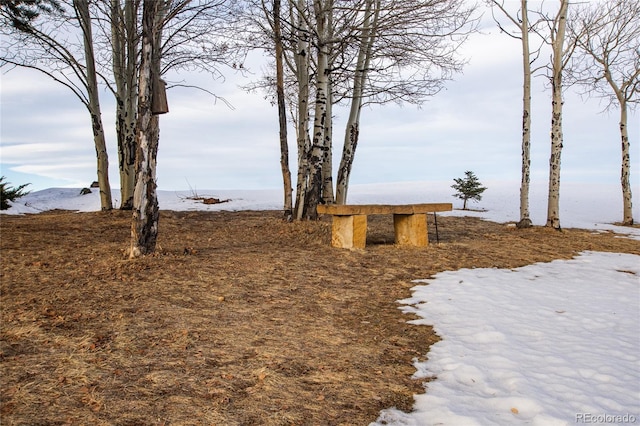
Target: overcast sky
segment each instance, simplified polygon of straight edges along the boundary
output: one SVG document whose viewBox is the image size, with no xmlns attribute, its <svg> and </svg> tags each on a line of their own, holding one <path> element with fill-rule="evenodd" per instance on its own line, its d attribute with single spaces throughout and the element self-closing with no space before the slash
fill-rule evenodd
<svg viewBox="0 0 640 426">
<path fill-rule="evenodd" d="M 452 180 L 470 169 L 482 180 L 520 180 L 522 79 L 520 48 L 518 41 L 487 28 L 470 39 L 462 53 L 470 61 L 463 72 L 420 108 L 413 106 L 379 106 L 363 109 L 361 137 L 352 172 L 352 183 Z M 168 92 L 170 112 L 161 117 L 161 135 L 158 158 L 158 184 L 160 189 L 253 189 L 281 187 L 277 113 L 261 93 L 247 94 L 238 87 L 250 80 L 229 73 L 225 82 L 199 79 L 212 91 L 232 104 L 233 110 L 204 93 L 179 87 Z M 0 85 L 1 112 L 0 147 L 1 173 L 14 185 L 30 182 L 32 190 L 54 187 L 85 187 L 96 179 L 96 163 L 89 114 L 68 89 L 58 86 L 36 72 L 15 69 L 2 74 Z M 619 183 L 620 159 L 619 111 L 601 112 L 604 106 L 598 99 L 582 99 L 572 88 L 566 92 L 564 108 L 564 149 L 562 155 L 562 181 Z M 544 88 L 544 78 L 534 80 L 532 120 L 532 183 L 547 182 L 550 147 L 550 92 Z M 110 155 L 110 180 L 113 188 L 119 187 L 112 97 L 105 90 L 102 97 L 103 115 Z M 639 195 L 639 166 L 640 120 L 637 112 L 629 116 L 633 187 Z M 346 112 L 338 109 L 334 131 L 334 160 L 339 162 Z M 295 176 L 296 163 L 295 141 L 290 133 L 291 167 Z M 255 78 L 261 73 L 260 66 L 254 66 Z"/>
</svg>

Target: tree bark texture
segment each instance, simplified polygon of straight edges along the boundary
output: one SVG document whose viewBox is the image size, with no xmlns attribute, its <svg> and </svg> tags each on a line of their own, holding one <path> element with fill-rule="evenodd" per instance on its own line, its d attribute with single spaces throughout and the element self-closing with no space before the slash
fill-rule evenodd
<svg viewBox="0 0 640 426">
<path fill-rule="evenodd" d="M 303 218 L 305 207 L 305 201 L 309 183 L 309 157 L 311 145 L 311 139 L 309 135 L 309 126 L 310 122 L 309 111 L 310 85 L 310 55 L 309 30 L 306 20 L 303 15 L 304 7 L 304 0 L 298 0 L 296 10 L 297 18 L 297 42 L 295 58 L 296 74 L 296 78 L 298 85 L 297 136 L 298 164 L 295 207 L 294 216 L 297 221 Z"/>
<path fill-rule="evenodd" d="M 630 179 L 630 166 L 631 162 L 630 157 L 630 145 L 627 127 L 627 106 L 625 101 L 620 102 L 621 115 L 620 120 L 621 148 L 622 155 L 621 168 L 621 181 L 623 201 L 623 225 L 633 225 L 634 223 L 632 208 L 632 193 Z"/>
<path fill-rule="evenodd" d="M 127 198 L 124 195 L 126 184 L 123 167 L 124 161 L 124 154 L 122 150 L 124 143 L 125 119 L 125 110 L 124 100 L 122 96 L 125 90 L 125 65 L 126 39 L 124 25 L 124 17 L 122 11 L 120 0 L 110 0 L 111 43 L 112 53 L 112 66 L 115 84 L 116 116 L 116 134 L 118 151 L 120 179 L 121 203 L 120 207 L 122 210 Z"/>
<path fill-rule="evenodd" d="M 109 164 L 103 125 L 101 115 L 101 109 L 100 105 L 94 54 L 91 21 L 89 10 L 89 2 L 86 0 L 74 0 L 73 3 L 83 34 L 83 42 L 85 55 L 86 75 L 86 84 L 88 99 L 88 108 L 91 116 L 92 124 L 92 129 L 97 159 L 97 175 L 99 186 L 101 206 L 101 210 L 105 211 L 113 209 L 112 204 L 111 190 L 109 180 Z"/>
<path fill-rule="evenodd" d="M 600 61 L 603 65 L 605 78 L 614 92 L 620 108 L 620 118 L 619 127 L 621 138 L 621 183 L 623 203 L 623 225 L 634 225 L 632 206 L 632 193 L 630 179 L 630 170 L 631 166 L 630 155 L 630 143 L 627 128 L 627 103 L 628 97 L 624 95 L 630 84 L 633 84 L 633 79 L 623 82 L 624 90 L 614 81 L 609 63 L 604 58 L 608 55 L 604 52 Z M 636 67 L 636 80 L 638 71 Z M 635 90 L 631 93 L 637 92 Z"/>
<path fill-rule="evenodd" d="M 365 17 L 364 21 L 354 77 L 353 90 L 350 111 L 346 126 L 342 154 L 340 164 L 338 169 L 336 187 L 336 204 L 346 204 L 350 176 L 360 133 L 360 117 L 363 101 L 363 93 L 370 61 L 380 9 L 380 1 L 377 0 L 374 7 L 373 0 L 367 0 L 365 8 Z"/>
<path fill-rule="evenodd" d="M 138 117 L 136 129 L 136 140 L 138 148 L 136 158 L 136 182 L 133 200 L 133 214 L 131 232 L 131 241 L 130 258 L 136 257 L 154 252 L 158 233 L 159 217 L 159 210 L 156 187 L 156 164 L 159 136 L 159 120 L 157 115 L 152 114 L 152 86 L 160 71 L 160 48 L 162 13 L 164 2 L 155 0 L 143 0 L 143 11 L 142 48 L 140 67 L 138 103 Z"/>
<path fill-rule="evenodd" d="M 563 145 L 562 120 L 562 110 L 563 106 L 562 91 L 563 55 L 564 42 L 568 4 L 568 0 L 562 0 L 555 25 L 555 36 L 552 40 L 553 57 L 552 72 L 552 109 L 551 132 L 551 152 L 549 164 L 549 183 L 548 198 L 547 219 L 546 226 L 556 229 L 560 229 L 560 214 L 559 210 L 560 188 L 560 177 L 561 155 Z"/>
<path fill-rule="evenodd" d="M 359 138 L 360 127 L 359 126 L 359 121 L 348 122 L 345 133 L 345 139 L 340 163 L 337 175 L 336 190 L 336 204 L 346 204 L 350 174 L 355 155 L 355 152 Z"/>
<path fill-rule="evenodd" d="M 323 178 L 323 167 L 328 148 L 325 129 L 327 117 L 327 104 L 328 100 L 327 95 L 327 57 L 326 53 L 318 53 L 318 60 L 319 70 L 317 74 L 315 109 L 312 144 L 309 156 L 309 182 L 306 196 L 305 197 L 305 207 L 304 218 L 312 220 L 318 219 L 316 210 L 317 206 L 322 200 Z"/>
<path fill-rule="evenodd" d="M 623 203 L 623 225 L 634 225 L 632 206 L 632 193 L 630 179 L 630 170 L 631 166 L 630 153 L 630 143 L 627 128 L 627 98 L 624 92 L 613 79 L 609 65 L 603 58 L 604 74 L 607 81 L 614 92 L 620 108 L 620 118 L 619 127 L 621 139 L 621 184 Z M 623 83 L 625 86 L 632 83 L 632 79 L 628 82 Z"/>
<path fill-rule="evenodd" d="M 331 78 L 327 78 L 327 85 L 326 120 L 324 129 L 325 135 L 326 151 L 322 167 L 322 180 L 321 199 L 323 204 L 334 204 L 333 173 L 333 102 L 333 83 Z M 335 27 L 333 9 L 333 0 L 329 0 L 326 4 L 328 9 L 326 20 L 326 40 L 332 40 L 336 37 L 334 33 Z M 333 57 L 328 48 L 327 57 L 327 69 L 333 68 Z"/>
<path fill-rule="evenodd" d="M 631 172 L 630 149 L 630 142 L 627 128 L 628 102 L 633 101 L 640 89 L 638 78 L 640 71 L 640 65 L 638 59 L 638 25 L 633 23 L 637 21 L 639 8 L 637 3 L 628 3 L 621 1 L 613 4 L 610 14 L 622 24 L 616 29 L 600 39 L 598 32 L 593 36 L 599 38 L 602 45 L 600 56 L 593 49 L 589 52 L 604 69 L 604 76 L 615 95 L 620 108 L 620 119 L 619 126 L 621 138 L 621 183 L 623 202 L 623 225 L 634 225 L 632 206 L 632 193 L 630 179 Z M 627 62 L 634 65 L 628 67 L 628 72 L 618 73 L 625 76 L 619 84 L 614 80 L 613 73 L 617 67 L 622 67 L 625 62 L 623 58 L 618 64 L 618 59 L 625 57 L 624 50 L 620 53 L 620 45 L 630 48 L 636 47 L 634 54 L 635 60 Z M 628 39 L 637 41 L 633 44 L 626 44 Z"/>
<path fill-rule="evenodd" d="M 120 0 L 111 0 L 111 25 L 114 79 L 116 84 L 116 130 L 118 145 L 121 203 L 120 210 L 131 210 L 133 206 L 133 196 L 135 181 L 136 131 L 135 133 L 136 119 L 137 84 L 136 80 L 137 72 L 138 33 L 137 20 L 138 0 L 128 0 L 124 2 L 124 9 Z"/>
<path fill-rule="evenodd" d="M 317 205 L 322 201 L 323 177 L 322 169 L 328 148 L 328 144 L 326 128 L 327 124 L 327 104 L 330 98 L 328 94 L 329 82 L 329 71 L 328 62 L 329 58 L 327 36 L 328 15 L 331 11 L 330 6 L 331 1 L 314 0 L 314 8 L 316 13 L 317 25 L 316 30 L 319 38 L 317 49 L 317 67 L 315 87 L 316 93 L 312 144 L 309 159 L 309 187 L 306 195 L 303 219 L 317 220 Z"/>
<path fill-rule="evenodd" d="M 521 26 L 523 62 L 523 109 L 522 132 L 521 180 L 520 195 L 520 219 L 517 225 L 518 228 L 527 228 L 532 226 L 529 208 L 530 166 L 531 161 L 530 159 L 531 117 L 530 113 L 531 107 L 531 72 L 530 55 L 529 36 L 528 34 L 529 28 L 527 6 L 527 0 L 521 0 Z"/>
<path fill-rule="evenodd" d="M 276 83 L 279 124 L 280 154 L 280 160 L 284 189 L 284 201 L 283 212 L 285 220 L 290 221 L 293 219 L 292 183 L 289 165 L 289 150 L 287 136 L 287 123 L 284 88 L 284 81 L 283 48 L 281 32 L 281 13 L 280 0 L 274 0 L 273 5 L 276 66 Z"/>
<path fill-rule="evenodd" d="M 332 94 L 331 81 L 329 78 L 327 93 L 328 98 L 327 101 L 326 120 L 325 129 L 326 153 L 322 167 L 322 203 L 326 204 L 330 204 L 334 203 L 333 176 L 333 148 L 332 144 L 333 138 L 333 103 Z"/>
<path fill-rule="evenodd" d="M 609 108 L 617 105 L 620 109 L 619 129 L 621 138 L 621 181 L 623 204 L 623 224 L 630 225 L 634 224 L 632 208 L 632 194 L 630 180 L 630 158 L 629 154 L 630 144 L 627 126 L 628 105 L 638 102 L 640 70 L 639 54 L 640 50 L 640 3 L 636 0 L 616 0 L 600 4 L 595 4 L 579 10 L 576 18 L 569 22 L 569 33 L 576 42 L 583 55 L 576 68 L 572 70 L 577 76 L 577 81 L 589 88 L 589 92 L 609 100 Z"/>
</svg>

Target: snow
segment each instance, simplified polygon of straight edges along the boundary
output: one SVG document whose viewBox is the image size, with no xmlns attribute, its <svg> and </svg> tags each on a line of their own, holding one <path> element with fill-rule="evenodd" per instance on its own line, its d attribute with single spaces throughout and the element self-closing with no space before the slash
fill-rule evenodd
<svg viewBox="0 0 640 426">
<path fill-rule="evenodd" d="M 242 210 L 273 210 L 282 209 L 281 190 L 220 190 L 216 191 L 157 191 L 160 209 L 177 211 L 194 210 L 214 211 L 227 210 L 233 211 Z M 92 189 L 92 193 L 81 196 L 79 188 L 52 188 L 31 193 L 13 202 L 11 208 L 1 212 L 5 214 L 14 214 L 37 213 L 49 210 L 58 209 L 87 212 L 100 210 L 100 201 L 98 189 Z M 223 200 L 231 200 L 223 203 L 206 205 L 191 198 L 196 197 L 213 197 Z M 120 190 L 112 190 L 112 198 L 114 207 L 118 207 L 120 203 Z"/>
<path fill-rule="evenodd" d="M 415 361 L 415 378 L 437 378 L 426 385 L 426 393 L 415 397 L 415 411 L 407 414 L 391 409 L 383 412 L 375 425 L 562 425 L 578 423 L 587 415 L 631 416 L 640 422 L 640 285 L 640 256 L 628 254 L 586 252 L 571 260 L 537 264 L 511 270 L 499 269 L 467 269 L 440 273 L 413 288 L 413 297 L 402 301 L 403 311 L 414 313 L 423 318 L 410 323 L 432 325 L 443 340 L 431 346 L 427 361 Z"/>
<path fill-rule="evenodd" d="M 621 253 L 582 252 L 574 259 L 535 264 L 515 269 L 466 269 L 442 272 L 432 277 L 418 277 L 410 298 L 400 301 L 402 311 L 416 314 L 420 319 L 409 321 L 417 326 L 431 324 L 441 338 L 422 359 L 415 359 L 416 379 L 432 379 L 425 384 L 425 393 L 416 395 L 414 410 L 408 414 L 389 406 L 372 425 L 450 425 L 514 425 L 629 424 L 640 423 L 640 256 Z M 596 232 L 614 231 L 628 238 L 640 239 L 640 229 L 612 225 L 622 218 L 620 188 L 605 185 L 581 184 L 562 184 L 560 222 L 565 227 L 592 229 Z M 170 210 L 257 210 L 282 208 L 282 192 L 278 189 L 254 191 L 220 190 L 216 191 L 178 192 L 158 191 L 160 208 Z M 449 182 L 417 182 L 353 186 L 350 193 L 350 203 L 400 203 L 453 201 Z M 20 199 L 5 214 L 35 213 L 52 209 L 87 211 L 100 210 L 99 194 L 79 195 L 80 189 L 56 188 L 32 193 Z M 518 183 L 482 182 L 488 188 L 481 202 L 470 206 L 480 211 L 468 212 L 456 211 L 443 214 L 476 216 L 499 222 L 513 222 L 519 218 Z M 544 224 L 546 217 L 545 188 L 535 187 L 530 191 L 531 218 L 536 225 Z M 222 204 L 204 205 L 188 198 L 193 195 L 231 200 Z M 119 191 L 113 191 L 114 203 L 118 204 Z M 640 217 L 637 206 L 633 217 Z"/>
</svg>

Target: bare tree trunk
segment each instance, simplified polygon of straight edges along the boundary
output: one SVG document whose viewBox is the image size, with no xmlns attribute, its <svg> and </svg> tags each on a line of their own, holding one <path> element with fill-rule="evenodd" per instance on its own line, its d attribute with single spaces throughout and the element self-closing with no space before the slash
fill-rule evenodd
<svg viewBox="0 0 640 426">
<path fill-rule="evenodd" d="M 91 116 L 94 141 L 97 158 L 97 175 L 99 186 L 101 205 L 101 210 L 105 211 L 113 209 L 112 204 L 111 190 L 109 182 L 108 169 L 109 164 L 103 125 L 102 122 L 96 71 L 95 64 L 95 57 L 93 47 L 93 40 L 90 15 L 89 10 L 89 4 L 87 0 L 74 0 L 73 3 L 79 22 L 82 28 L 86 67 L 87 80 L 86 80 L 88 100 L 88 108 Z"/>
<path fill-rule="evenodd" d="M 305 199 L 303 218 L 311 220 L 317 220 L 317 205 L 322 201 L 323 178 L 322 169 L 327 151 L 328 145 L 326 128 L 327 124 L 327 106 L 330 98 L 328 94 L 329 82 L 328 52 L 327 33 L 328 15 L 331 11 L 331 1 L 315 0 L 314 7 L 316 14 L 317 26 L 316 30 L 319 38 L 317 49 L 316 94 L 312 145 L 309 158 L 309 187 Z"/>
<path fill-rule="evenodd" d="M 587 88 L 588 93 L 608 100 L 607 108 L 620 107 L 619 127 L 621 139 L 621 180 L 623 203 L 623 225 L 633 225 L 632 198 L 630 174 L 629 140 L 627 126 L 627 108 L 630 103 L 637 102 L 640 91 L 640 62 L 637 55 L 640 50 L 640 3 L 636 0 L 616 0 L 600 4 L 594 4 L 578 9 L 574 18 L 568 24 L 569 39 L 577 44 L 578 58 L 574 63 L 572 75 L 575 81 Z"/>
<path fill-rule="evenodd" d="M 380 8 L 380 0 L 376 1 L 376 6 L 373 5 L 373 0 L 367 0 L 365 11 L 365 16 L 354 77 L 354 81 L 353 92 L 349 116 L 347 122 L 345 133 L 342 156 L 338 170 L 336 186 L 336 204 L 345 204 L 347 199 L 349 180 L 360 132 L 359 124 L 361 111 L 363 102 L 363 93 L 371 56 L 371 51 L 375 38 L 375 34 Z"/>
<path fill-rule="evenodd" d="M 120 210 L 131 210 L 133 206 L 133 195 L 135 184 L 135 163 L 136 149 L 135 138 L 137 87 L 137 54 L 138 38 L 137 15 L 139 0 L 125 0 L 123 9 L 120 0 L 111 0 L 111 14 L 113 65 L 114 77 L 116 85 L 116 129 L 118 145 L 121 203 Z"/>
<path fill-rule="evenodd" d="M 325 53 L 318 53 L 318 69 L 316 85 L 316 94 L 313 137 L 311 149 L 309 157 L 309 181 L 307 193 L 305 197 L 305 211 L 302 217 L 312 220 L 318 219 L 316 210 L 317 206 L 322 200 L 323 178 L 322 170 L 327 150 L 325 134 L 327 107 L 327 54 Z"/>
<path fill-rule="evenodd" d="M 124 147 L 125 109 L 124 101 L 122 96 L 125 90 L 125 66 L 126 38 L 124 26 L 124 18 L 120 2 L 120 0 L 110 0 L 110 7 L 111 39 L 112 61 L 112 66 L 115 84 L 116 88 L 115 92 L 116 108 L 116 135 L 118 151 L 120 177 L 121 207 L 122 210 L 126 199 L 123 195 L 123 192 L 125 187 L 123 166 L 124 162 L 123 145 Z"/>
<path fill-rule="evenodd" d="M 627 97 L 625 97 L 624 91 L 619 87 L 613 79 L 608 63 L 604 66 L 604 75 L 610 86 L 613 90 L 618 101 L 620 109 L 620 119 L 619 126 L 621 138 L 621 183 L 623 202 L 623 225 L 634 225 L 632 206 L 632 193 L 630 179 L 630 168 L 631 164 L 630 157 L 630 143 L 627 128 Z M 636 76 L 640 72 L 636 70 Z M 632 79 L 628 81 L 631 83 Z"/>
<path fill-rule="evenodd" d="M 304 213 L 305 201 L 309 183 L 309 165 L 308 161 L 310 153 L 311 143 L 309 135 L 309 127 L 310 65 L 310 56 L 309 31 L 306 21 L 303 15 L 304 5 L 304 0 L 298 0 L 296 9 L 297 17 L 297 27 L 298 31 L 297 40 L 297 51 L 295 55 L 296 73 L 298 88 L 297 147 L 298 153 L 298 164 L 295 209 L 294 215 L 296 220 L 302 220 Z"/>
<path fill-rule="evenodd" d="M 527 4 L 527 0 L 521 0 L 521 25 L 523 61 L 523 110 L 522 133 L 521 183 L 520 194 L 520 220 L 517 225 L 518 228 L 527 228 L 532 226 L 532 222 L 530 218 L 529 203 L 530 169 L 530 139 L 531 117 L 530 113 L 531 107 L 531 71 L 529 37 L 528 33 L 529 28 Z"/>
<path fill-rule="evenodd" d="M 623 225 L 634 225 L 632 207 L 632 193 L 630 181 L 630 145 L 627 128 L 627 108 L 626 101 L 620 101 L 620 130 L 622 146 L 621 177 L 621 181 L 623 200 Z"/>
<path fill-rule="evenodd" d="M 303 219 L 305 202 L 309 186 L 309 158 L 311 146 L 311 141 L 309 135 L 309 116 L 308 109 L 309 87 L 307 82 L 304 88 L 300 87 L 300 93 L 299 98 L 304 98 L 304 108 L 299 105 L 298 116 L 305 116 L 298 125 L 298 166 L 296 192 L 295 213 L 295 218 L 299 220 Z"/>
<path fill-rule="evenodd" d="M 360 130 L 359 125 L 359 121 L 352 121 L 349 118 L 345 133 L 345 140 L 342 153 L 341 160 L 338 170 L 336 188 L 336 204 L 346 204 L 349 183 L 349 179 L 357 145 L 359 138 L 359 134 Z"/>
<path fill-rule="evenodd" d="M 116 86 L 116 129 L 119 163 L 121 201 L 120 210 L 131 210 L 133 206 L 133 194 L 135 182 L 135 133 L 136 99 L 137 95 L 136 86 L 137 58 L 137 0 L 126 0 L 123 9 L 120 0 L 111 0 L 111 23 L 112 45 L 113 69 Z"/>
<path fill-rule="evenodd" d="M 289 151 L 287 137 L 287 124 L 284 87 L 283 50 L 280 19 L 281 21 L 280 0 L 274 0 L 273 7 L 275 44 L 276 62 L 277 98 L 279 121 L 280 152 L 281 156 L 280 161 L 283 178 L 284 192 L 284 219 L 290 222 L 293 218 L 292 203 L 292 188 L 291 173 L 289 167 Z"/>
<path fill-rule="evenodd" d="M 630 179 L 630 168 L 631 164 L 630 157 L 630 143 L 627 128 L 627 97 L 625 97 L 624 91 L 619 87 L 613 79 L 609 64 L 605 61 L 604 70 L 604 74 L 605 78 L 614 92 L 619 104 L 620 110 L 620 119 L 619 126 L 621 138 L 621 183 L 623 202 L 623 225 L 634 225 L 632 206 L 632 193 Z M 631 78 L 628 83 L 623 83 L 624 86 L 633 82 Z M 636 79 L 639 72 L 636 65 Z"/>
<path fill-rule="evenodd" d="M 125 136 L 123 149 L 124 157 L 123 169 L 125 176 L 126 192 L 123 192 L 123 208 L 133 209 L 133 194 L 135 186 L 135 158 L 137 149 L 136 142 L 137 102 L 138 95 L 137 91 L 138 51 L 139 44 L 138 27 L 138 19 L 137 21 L 140 0 L 129 0 L 125 2 L 125 22 L 127 34 L 126 90 L 125 103 Z"/>
<path fill-rule="evenodd" d="M 99 107 L 95 105 L 91 107 L 91 113 L 97 158 L 97 173 L 101 205 L 101 210 L 104 211 L 112 210 L 113 206 L 110 186 L 108 174 L 108 169 L 109 165 L 106 144 Z"/>
<path fill-rule="evenodd" d="M 324 160 L 322 167 L 322 182 L 321 199 L 324 204 L 334 204 L 333 175 L 333 108 L 333 84 L 331 79 L 327 80 L 327 94 L 325 132 L 324 136 L 326 143 L 326 148 Z M 334 39 L 334 23 L 333 10 L 327 14 L 326 35 L 326 39 L 330 40 Z M 327 68 L 332 70 L 334 57 L 327 51 Z M 331 0 L 327 6 L 331 8 L 333 4 Z"/>
<path fill-rule="evenodd" d="M 156 163 L 159 135 L 158 116 L 152 113 L 153 82 L 159 79 L 160 47 L 164 1 L 150 0 L 143 0 L 143 20 L 142 47 L 139 82 L 137 134 L 136 181 L 133 203 L 132 233 L 130 254 L 131 258 L 151 253 L 155 250 L 158 232 L 159 210 L 156 188 Z"/>
<path fill-rule="evenodd" d="M 562 92 L 563 54 L 566 23 L 568 4 L 568 0 L 562 0 L 554 27 L 556 31 L 552 41 L 553 56 L 552 75 L 552 109 L 551 132 L 551 153 L 549 165 L 549 184 L 547 218 L 546 226 L 556 229 L 560 229 L 559 199 L 560 197 L 560 174 L 561 156 L 563 140 L 562 127 L 562 109 L 563 105 Z"/>
<path fill-rule="evenodd" d="M 330 204 L 334 203 L 333 180 L 333 162 L 332 149 L 333 123 L 332 108 L 333 104 L 332 95 L 331 81 L 329 80 L 327 92 L 328 99 L 327 100 L 326 122 L 325 131 L 325 139 L 327 144 L 324 162 L 322 166 L 322 202 L 326 204 Z"/>
</svg>

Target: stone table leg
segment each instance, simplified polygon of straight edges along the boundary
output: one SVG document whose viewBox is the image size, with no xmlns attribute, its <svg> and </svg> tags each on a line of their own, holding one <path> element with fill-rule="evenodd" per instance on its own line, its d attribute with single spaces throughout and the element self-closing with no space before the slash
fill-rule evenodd
<svg viewBox="0 0 640 426">
<path fill-rule="evenodd" d="M 423 247 L 428 245 L 427 223 L 426 214 L 394 214 L 395 243 L 399 245 L 405 245 Z"/>
<path fill-rule="evenodd" d="M 333 216 L 332 225 L 332 246 L 340 248 L 353 248 L 364 249 L 366 244 L 367 220 L 367 215 L 336 216 Z"/>
</svg>

